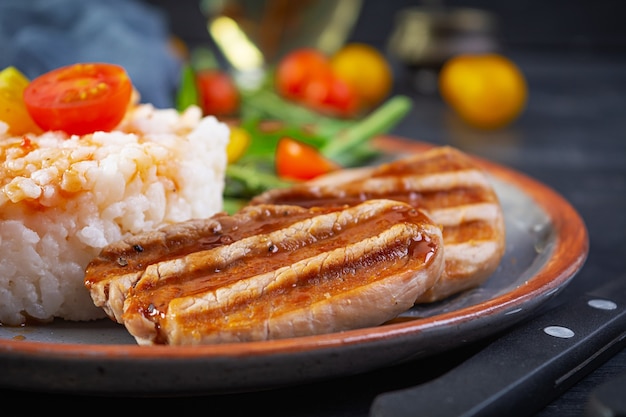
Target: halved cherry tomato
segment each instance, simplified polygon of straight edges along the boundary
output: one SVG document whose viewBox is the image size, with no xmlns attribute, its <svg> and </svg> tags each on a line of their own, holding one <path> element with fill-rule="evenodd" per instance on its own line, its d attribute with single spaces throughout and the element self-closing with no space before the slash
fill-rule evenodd
<svg viewBox="0 0 626 417">
<path fill-rule="evenodd" d="M 105 63 L 79 63 L 56 69 L 35 78 L 24 90 L 25 105 L 34 121 L 44 130 L 62 130 L 69 134 L 83 135 L 97 131 L 110 131 L 120 123 L 126 112 L 132 93 L 132 83 L 126 72 L 121 66 Z"/>
<path fill-rule="evenodd" d="M 240 103 L 240 94 L 232 78 L 226 73 L 222 71 L 214 69 L 200 70 L 196 75 L 196 81 L 199 94 L 201 107 L 205 115 L 213 115 L 217 117 L 224 116 L 232 116 L 238 111 Z"/>
<path fill-rule="evenodd" d="M 338 169 L 339 167 L 336 163 L 326 158 L 314 147 L 287 137 L 283 137 L 278 141 L 275 158 L 275 164 L 276 172 L 279 177 L 300 180 L 308 180 L 318 176 Z"/>
</svg>

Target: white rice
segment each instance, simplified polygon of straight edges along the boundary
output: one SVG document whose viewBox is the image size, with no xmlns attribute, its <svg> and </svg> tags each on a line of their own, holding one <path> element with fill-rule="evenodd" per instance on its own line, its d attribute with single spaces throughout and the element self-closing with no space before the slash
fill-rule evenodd
<svg viewBox="0 0 626 417">
<path fill-rule="evenodd" d="M 138 105 L 115 131 L 68 137 L 56 131 L 16 138 L 7 137 L 5 124 L 0 121 L 0 325 L 19 325 L 32 321 L 49 321 L 55 318 L 78 321 L 90 320 L 105 317 L 103 310 L 94 306 L 83 283 L 85 267 L 105 245 L 133 234 L 158 228 L 164 225 L 195 218 L 207 217 L 221 210 L 225 170 L 227 161 L 225 149 L 229 138 L 229 127 L 210 116 L 202 118 L 199 107 L 191 107 L 181 115 L 173 109 L 161 110 L 148 105 Z"/>
</svg>

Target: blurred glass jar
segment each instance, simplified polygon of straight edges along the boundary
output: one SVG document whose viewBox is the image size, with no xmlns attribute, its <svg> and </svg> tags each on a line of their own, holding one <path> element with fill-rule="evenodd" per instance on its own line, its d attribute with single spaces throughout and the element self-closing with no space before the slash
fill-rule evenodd
<svg viewBox="0 0 626 417">
<path fill-rule="evenodd" d="M 389 53 L 415 73 L 415 80 L 417 89 L 424 92 L 429 92 L 435 87 L 437 74 L 444 62 L 456 55 L 464 53 L 479 53 L 498 52 L 500 46 L 497 36 L 498 29 L 496 16 L 489 12 L 480 9 L 456 7 L 446 7 L 441 3 L 436 2 L 428 5 L 405 8 L 397 12 L 393 28 L 388 41 L 388 47 Z"/>
<path fill-rule="evenodd" d="M 304 0 L 300 1 L 286 0 L 201 0 L 201 9 L 207 18 L 207 30 L 226 61 L 230 65 L 242 82 L 253 83 L 260 78 L 268 67 L 274 64 L 289 51 L 301 47 L 314 47 L 330 55 L 344 45 L 359 16 L 363 0 Z"/>
</svg>

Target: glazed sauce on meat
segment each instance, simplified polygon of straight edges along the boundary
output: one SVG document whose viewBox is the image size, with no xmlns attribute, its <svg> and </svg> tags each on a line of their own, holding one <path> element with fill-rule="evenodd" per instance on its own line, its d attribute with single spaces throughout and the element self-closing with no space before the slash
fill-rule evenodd
<svg viewBox="0 0 626 417">
<path fill-rule="evenodd" d="M 238 218 L 224 214 L 216 216 L 210 220 L 208 226 L 192 228 L 184 233 L 171 233 L 159 238 L 148 238 L 152 236 L 160 236 L 155 233 L 148 235 L 141 235 L 123 242 L 118 246 L 110 246 L 104 249 L 87 267 L 87 286 L 133 272 L 142 271 L 149 265 L 153 263 L 179 258 L 188 254 L 210 249 L 215 247 L 222 246 L 252 235 L 270 232 L 311 216 L 310 211 L 297 207 L 284 207 L 278 210 L 270 209 L 260 209 L 253 221 L 243 221 Z"/>
<path fill-rule="evenodd" d="M 329 188 L 320 193 L 312 193 L 310 189 L 305 187 L 294 187 L 287 192 L 277 194 L 272 200 L 271 204 L 296 205 L 309 208 L 310 207 L 355 205 L 371 199 L 387 199 L 405 202 L 415 207 L 425 209 L 453 207 L 466 204 L 473 204 L 493 200 L 492 196 L 487 194 L 485 190 L 474 187 L 461 187 L 445 191 L 419 192 L 404 189 L 391 192 L 363 192 L 360 186 L 350 186 L 338 191 Z"/>
<path fill-rule="evenodd" d="M 340 290 L 339 287 L 357 287 L 407 269 L 411 264 L 415 266 L 426 264 L 438 249 L 437 245 L 417 231 L 428 221 L 423 213 L 407 205 L 395 205 L 390 209 L 365 219 L 360 218 L 342 223 L 338 222 L 328 227 L 313 227 L 294 238 L 288 237 L 280 241 L 271 239 L 272 233 L 307 218 L 303 213 L 285 215 L 278 220 L 273 217 L 264 219 L 245 233 L 238 229 L 229 229 L 228 244 L 220 244 L 215 240 L 213 249 L 193 253 L 184 260 L 187 264 L 185 273 L 162 276 L 157 279 L 141 279 L 130 293 L 130 310 L 142 311 L 145 316 L 157 321 L 163 318 L 171 301 L 177 298 L 199 296 L 250 278 L 265 274 L 290 265 L 296 270 L 293 281 L 282 282 L 264 290 L 263 295 L 252 298 L 243 294 L 234 297 L 213 313 L 204 311 L 201 316 L 186 316 L 185 320 L 191 327 L 202 321 L 204 326 L 218 326 L 210 323 L 209 316 L 218 321 L 222 315 L 244 309 L 248 313 L 253 309 L 266 309 L 265 304 L 282 305 L 292 308 L 296 305 L 309 303 Z M 370 247 L 361 254 L 341 257 L 340 261 L 334 261 L 327 254 L 336 249 L 342 249 L 384 232 L 393 227 L 407 229 L 401 237 Z M 252 235 L 256 236 L 255 242 L 245 248 L 245 254 L 233 260 L 226 259 L 215 251 L 234 245 L 243 238 Z M 298 261 L 313 259 L 323 257 L 319 268 L 297 267 Z M 342 210 L 338 208 L 329 208 L 323 211 L 317 210 L 307 211 L 309 217 Z"/>
</svg>

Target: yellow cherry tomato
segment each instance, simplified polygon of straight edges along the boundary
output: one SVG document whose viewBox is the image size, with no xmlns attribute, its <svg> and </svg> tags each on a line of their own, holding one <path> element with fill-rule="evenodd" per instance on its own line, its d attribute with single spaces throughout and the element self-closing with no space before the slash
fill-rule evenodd
<svg viewBox="0 0 626 417">
<path fill-rule="evenodd" d="M 458 115 L 472 126 L 485 129 L 493 129 L 502 127 L 510 123 L 520 115 L 526 106 L 527 98 L 527 83 L 521 70 L 513 61 L 499 54 L 492 53 L 488 54 L 466 54 L 453 57 L 445 63 L 439 75 L 439 88 L 441 96 Z"/>
<path fill-rule="evenodd" d="M 232 163 L 238 160 L 244 154 L 250 143 L 251 139 L 250 135 L 245 129 L 238 127 L 232 126 L 230 129 L 230 140 L 227 146 L 226 151 L 227 155 L 228 163 Z"/>
<path fill-rule="evenodd" d="M 16 135 L 20 135 L 28 133 L 38 133 L 42 130 L 35 124 L 27 110 L 23 98 L 23 94 L 24 90 L 29 83 L 29 79 L 14 67 L 8 67 L 0 72 L 0 120 L 4 122 L 9 126 L 8 130 L 9 134 Z"/>
<path fill-rule="evenodd" d="M 367 44 L 359 43 L 349 43 L 337 51 L 331 58 L 331 66 L 336 75 L 350 85 L 358 96 L 364 108 L 370 108 L 378 104 L 389 95 L 393 82 L 393 76 L 391 68 L 388 62 L 382 53 L 374 47 Z"/>
</svg>

